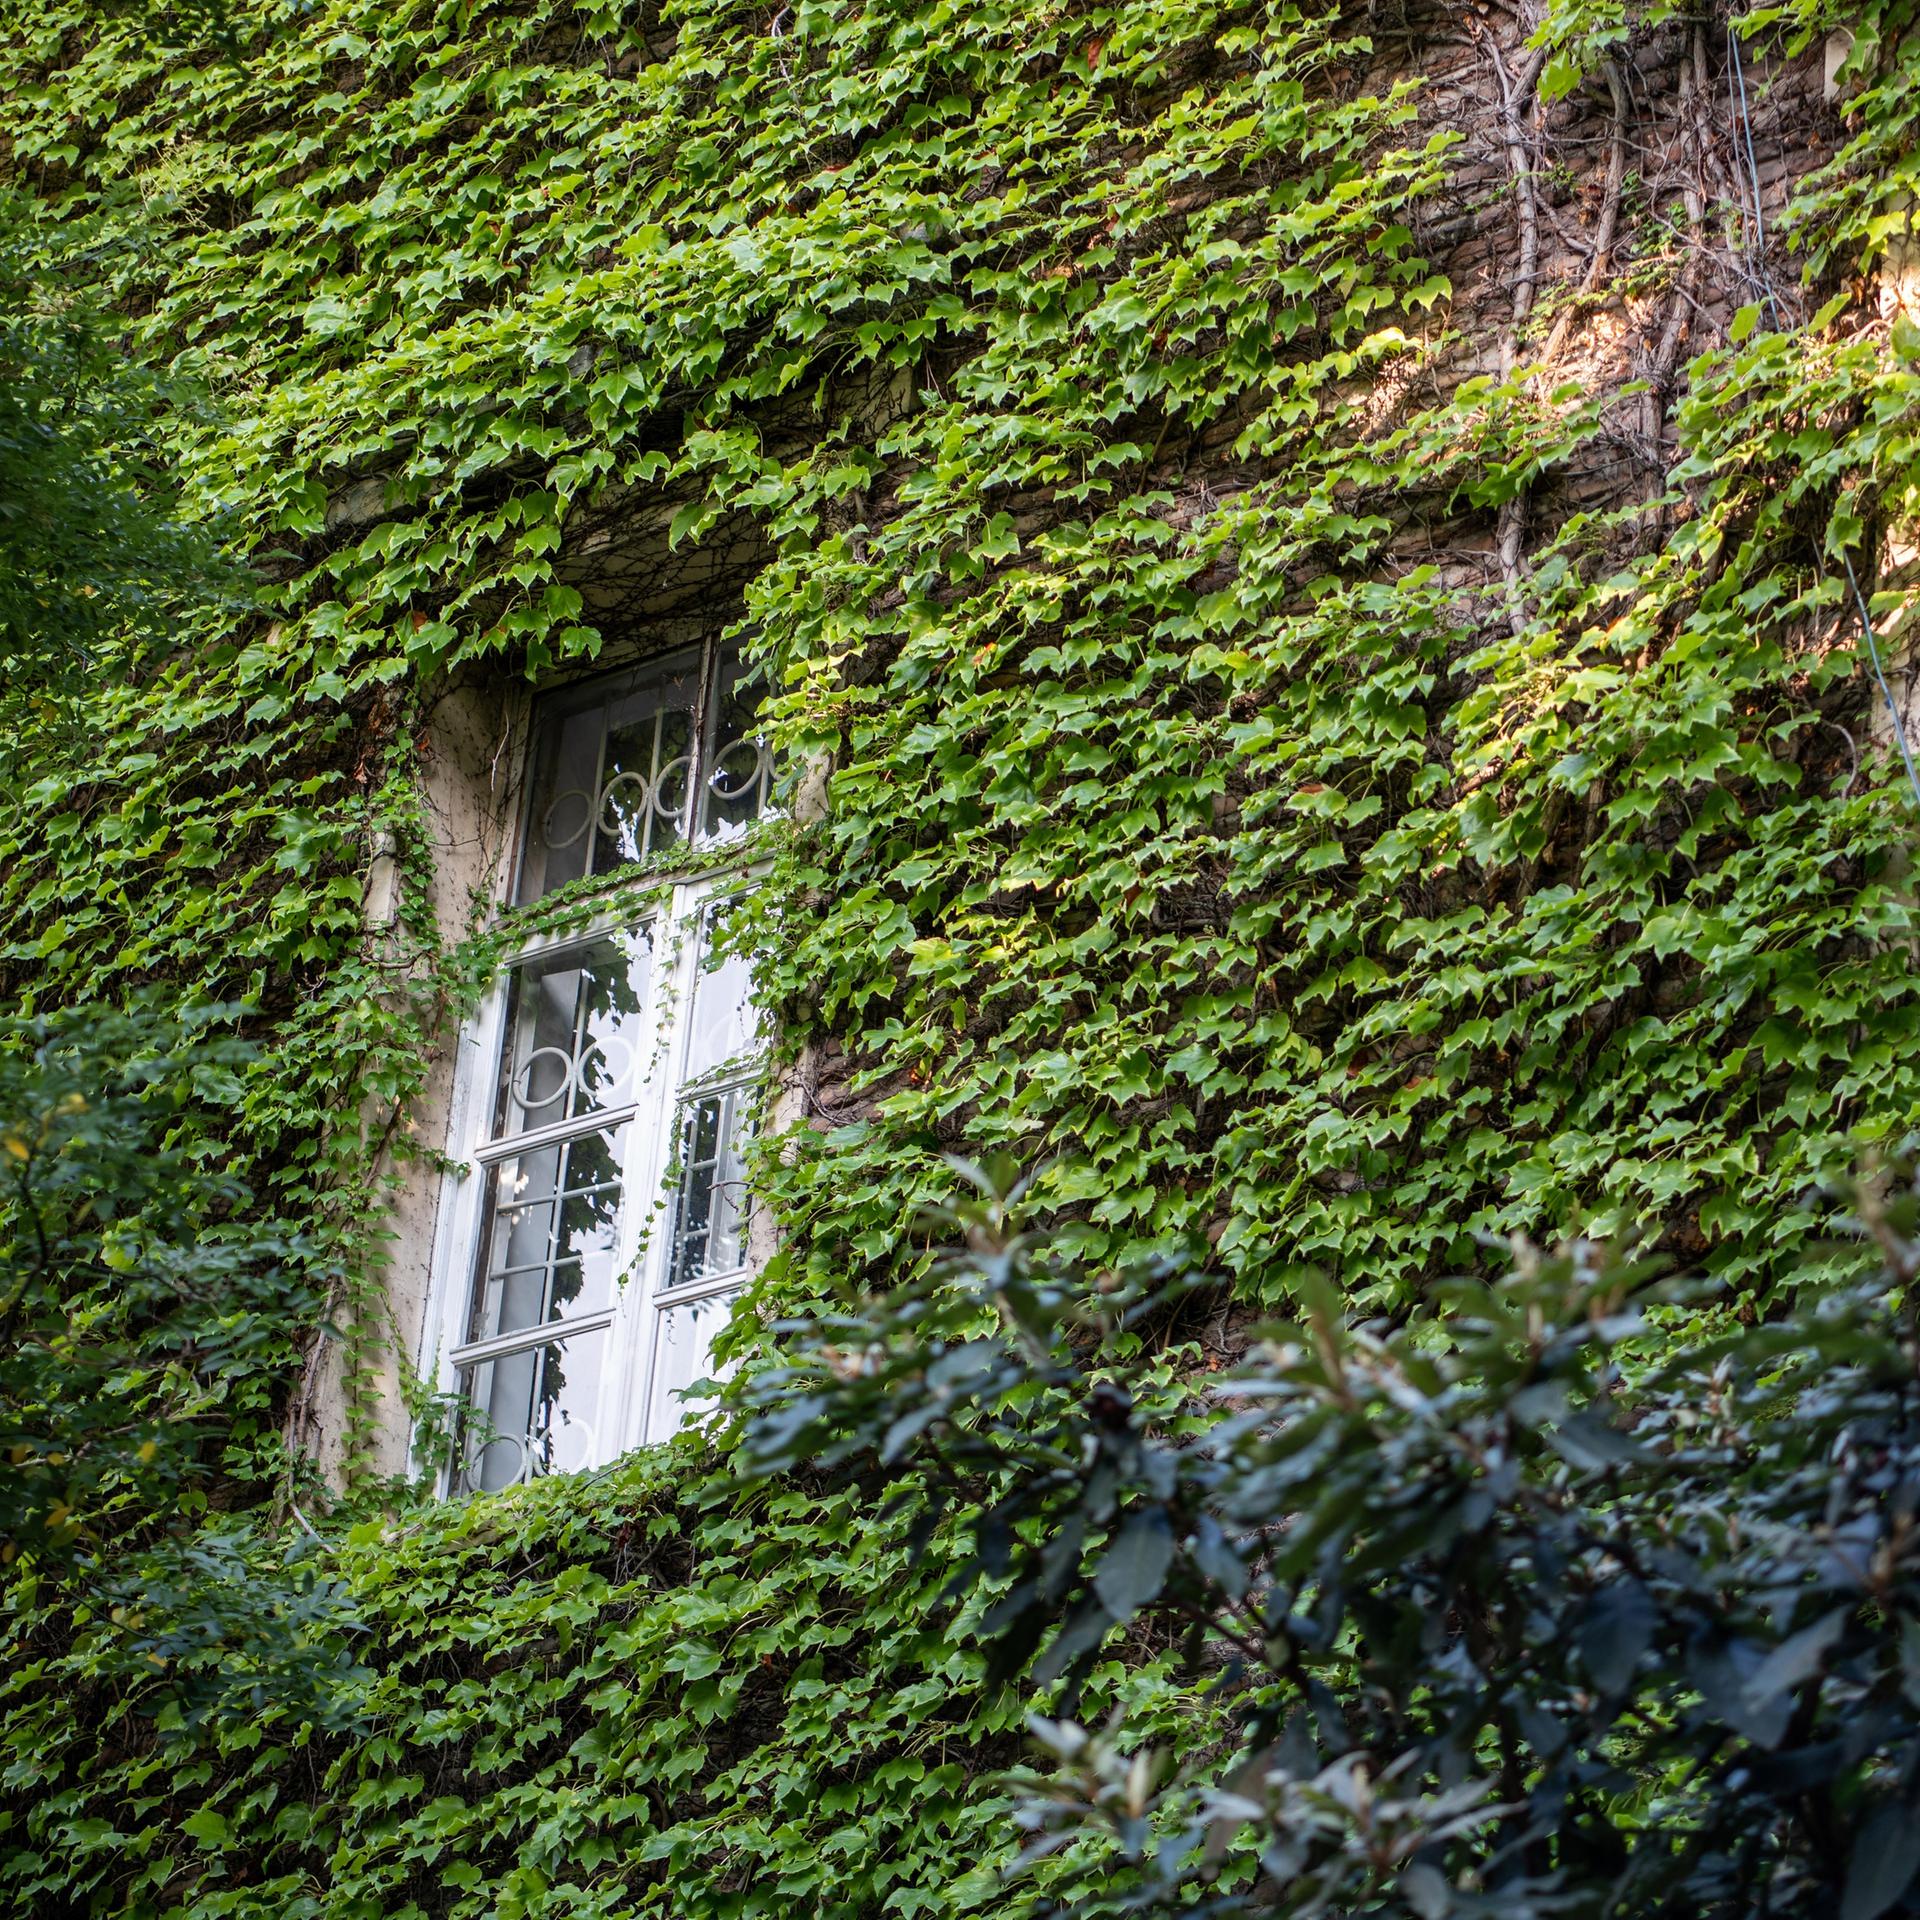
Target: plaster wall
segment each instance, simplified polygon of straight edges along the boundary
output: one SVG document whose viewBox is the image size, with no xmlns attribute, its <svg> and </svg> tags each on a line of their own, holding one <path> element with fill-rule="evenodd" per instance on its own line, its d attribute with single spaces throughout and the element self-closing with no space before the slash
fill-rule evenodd
<svg viewBox="0 0 1920 1920">
<path fill-rule="evenodd" d="M 351 1308 L 344 1299 L 316 1344 L 295 1418 L 294 1438 L 330 1481 L 341 1478 L 357 1416 L 363 1464 L 378 1476 L 411 1472 L 407 1374 L 418 1356 L 432 1357 L 426 1326 L 443 1180 L 441 1157 L 449 1151 L 459 1047 L 473 1045 L 454 1008 L 446 1007 L 432 1040 L 421 1096 L 398 1117 L 369 1105 L 361 1124 L 391 1133 L 380 1163 L 390 1183 L 385 1269 L 377 1277 L 382 1298 L 377 1323 L 352 1329 L 361 1339 L 345 1340 Z M 466 937 L 491 913 L 507 881 L 516 812 L 516 782 L 528 701 L 517 687 L 479 682 L 452 686 L 433 704 L 425 737 L 420 784 L 425 844 L 413 870 L 423 882 L 440 944 L 448 948 Z M 369 941 L 390 951 L 396 967 L 421 964 L 402 955 L 395 930 L 402 879 L 396 849 L 378 844 L 371 850 L 363 905 Z M 350 1345 L 360 1348 L 365 1375 L 349 1379 L 346 1358 Z"/>
</svg>

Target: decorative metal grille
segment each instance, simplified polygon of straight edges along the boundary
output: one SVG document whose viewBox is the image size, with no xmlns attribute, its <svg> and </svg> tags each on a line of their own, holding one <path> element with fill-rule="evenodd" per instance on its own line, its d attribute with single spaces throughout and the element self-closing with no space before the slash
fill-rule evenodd
<svg viewBox="0 0 1920 1920">
<path fill-rule="evenodd" d="M 703 845 L 741 833 L 767 809 L 771 785 L 771 758 L 755 730 L 755 707 L 742 691 L 738 654 L 720 654 L 702 671 L 702 655 L 694 649 L 544 701 L 537 718 L 528 828 L 518 875 L 517 898 L 523 905 L 587 874 L 599 874 L 670 851 L 691 839 Z"/>
<path fill-rule="evenodd" d="M 709 702 L 702 760 L 702 809 L 699 833 L 702 842 L 718 841 L 743 831 L 767 809 L 770 797 L 772 766 L 770 752 L 758 734 L 756 707 L 740 688 L 741 668 L 737 656 L 723 656 L 713 699 Z"/>
</svg>

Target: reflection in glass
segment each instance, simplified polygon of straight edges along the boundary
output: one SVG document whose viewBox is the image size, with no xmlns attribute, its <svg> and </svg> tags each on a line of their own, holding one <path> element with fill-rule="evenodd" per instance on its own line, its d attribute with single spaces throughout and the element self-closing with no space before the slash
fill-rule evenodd
<svg viewBox="0 0 1920 1920">
<path fill-rule="evenodd" d="M 676 845 L 686 839 L 693 778 L 694 715 L 699 684 L 700 655 L 697 649 L 545 699 L 538 708 L 531 807 L 516 896 L 524 904 L 588 873 L 598 874 Z"/>
<path fill-rule="evenodd" d="M 673 1206 L 670 1251 L 665 1287 L 681 1287 L 743 1267 L 746 1188 L 742 1160 L 749 1089 L 734 1087 L 688 1100 L 682 1104 L 676 1150 L 677 1180 Z"/>
<path fill-rule="evenodd" d="M 469 1410 L 457 1486 L 458 1491 L 495 1490 L 550 1473 L 575 1471 L 592 1464 L 605 1333 L 598 1329 L 500 1356 L 462 1368 L 459 1388 Z"/>
<path fill-rule="evenodd" d="M 648 1405 L 645 1439 L 649 1442 L 670 1439 L 687 1413 L 680 1396 L 699 1379 L 724 1380 L 732 1368 L 714 1369 L 710 1357 L 713 1340 L 728 1319 L 739 1290 L 734 1289 L 666 1307 L 658 1314 L 656 1344 L 652 1365 L 652 1390 Z"/>
<path fill-rule="evenodd" d="M 530 1328 L 550 1320 L 599 1310 L 610 1303 L 621 1195 L 620 1171 L 627 1131 L 624 1127 L 592 1132 L 523 1153 L 487 1169 L 481 1251 L 466 1339 L 472 1342 Z"/>
<path fill-rule="evenodd" d="M 730 649 L 720 659 L 712 698 L 708 702 L 701 767 L 702 801 L 699 831 L 702 840 L 721 840 L 743 830 L 766 810 L 771 784 L 771 757 L 759 735 L 757 702 L 743 685 L 743 668 L 737 651 Z"/>
<path fill-rule="evenodd" d="M 632 1101 L 647 1064 L 643 1026 L 651 961 L 651 932 L 643 926 L 598 939 L 593 944 L 531 959 L 513 969 L 509 990 L 507 1033 L 496 1096 L 495 1129 L 497 1137 L 543 1128 Z"/>
<path fill-rule="evenodd" d="M 752 998 L 751 962 L 743 955 L 724 953 L 728 902 L 711 908 L 702 923 L 699 964 L 696 971 L 682 1084 L 695 1083 L 729 1063 L 745 1059 L 757 1047 L 758 1025 Z"/>
</svg>

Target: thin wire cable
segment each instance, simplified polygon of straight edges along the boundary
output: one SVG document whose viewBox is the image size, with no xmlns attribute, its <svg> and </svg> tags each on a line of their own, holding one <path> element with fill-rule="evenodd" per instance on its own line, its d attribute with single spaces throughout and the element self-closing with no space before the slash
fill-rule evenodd
<svg viewBox="0 0 1920 1920">
<path fill-rule="evenodd" d="M 1737 32 L 1730 21 L 1727 31 L 1732 73 L 1738 88 L 1738 113 L 1752 192 L 1755 242 L 1754 259 L 1775 330 L 1781 326 L 1779 305 L 1765 262 L 1766 243 L 1761 188 L 1753 139 L 1752 123 Z"/>
<path fill-rule="evenodd" d="M 1891 717 L 1895 738 L 1916 803 L 1920 808 L 1920 775 L 1917 771 L 1900 710 L 1885 672 L 1866 600 L 1857 580 L 1850 558 L 1843 551 L 1841 555 L 1874 671 Z"/>
<path fill-rule="evenodd" d="M 1868 604 L 1858 582 L 1850 557 L 1843 550 L 1841 556 L 1876 680 L 1883 695 L 1897 745 L 1916 804 L 1920 808 L 1920 772 L 1916 767 L 1901 711 L 1884 668 Z M 1777 329 L 1780 325 L 1778 301 L 1764 261 L 1764 230 L 1761 213 L 1762 199 L 1737 33 L 1729 23 L 1728 36 L 1733 73 L 1737 80 L 1744 147 L 1753 199 L 1759 275 Z"/>
</svg>

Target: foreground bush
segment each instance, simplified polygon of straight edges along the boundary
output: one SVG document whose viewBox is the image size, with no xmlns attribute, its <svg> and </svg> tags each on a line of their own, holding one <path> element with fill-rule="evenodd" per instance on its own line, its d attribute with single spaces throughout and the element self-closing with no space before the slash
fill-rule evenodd
<svg viewBox="0 0 1920 1920">
<path fill-rule="evenodd" d="M 1268 1331 L 1237 1366 L 1194 1381 L 1173 1364 L 1209 1291 L 1179 1271 L 1088 1278 L 1014 1231 L 1014 1206 L 996 1197 L 960 1210 L 969 1250 L 887 1300 L 791 1328 L 797 1364 L 759 1379 L 745 1448 L 761 1471 L 817 1460 L 890 1492 L 922 1530 L 956 1510 L 970 1518 L 974 1551 L 952 1590 L 989 1589 L 998 1671 L 1064 1679 L 1066 1705 L 1111 1634 L 1184 1633 L 1186 1658 L 1234 1709 L 1237 1738 L 1207 1750 L 1152 1748 L 1119 1723 L 1037 1722 L 1056 1767 L 1027 1781 L 1028 1859 L 1100 1831 L 1129 1904 L 1210 1915 L 1786 1915 L 1837 1909 L 1843 1920 L 1920 1910 L 1920 1340 L 1906 1295 L 1916 1265 L 1914 1194 L 1869 1190 L 1859 1208 L 1883 1259 L 1872 1280 L 1816 1296 L 1779 1323 L 1747 1326 L 1595 1247 L 1520 1253 L 1505 1281 L 1459 1283 L 1403 1324 L 1346 1324 L 1331 1292 L 1303 1289 L 1298 1324 Z"/>
</svg>

